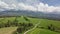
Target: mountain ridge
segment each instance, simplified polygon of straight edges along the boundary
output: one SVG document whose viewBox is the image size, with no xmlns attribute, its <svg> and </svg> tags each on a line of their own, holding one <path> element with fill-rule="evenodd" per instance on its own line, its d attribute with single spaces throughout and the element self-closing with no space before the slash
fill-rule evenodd
<svg viewBox="0 0 60 34">
<path fill-rule="evenodd" d="M 45 18 L 52 19 L 56 19 L 60 20 L 60 14 L 52 13 L 47 13 L 36 11 L 37 12 L 32 11 L 24 10 L 13 11 L 15 10 L 10 10 L 8 11 L 1 11 L 0 13 L 0 17 L 3 16 L 23 16 L 21 15 L 26 16 L 28 16 L 40 18 Z"/>
</svg>

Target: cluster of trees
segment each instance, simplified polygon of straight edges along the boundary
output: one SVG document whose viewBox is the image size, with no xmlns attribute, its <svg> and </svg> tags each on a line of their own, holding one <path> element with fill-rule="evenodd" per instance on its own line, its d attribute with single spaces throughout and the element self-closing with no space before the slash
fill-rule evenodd
<svg viewBox="0 0 60 34">
<path fill-rule="evenodd" d="M 17 28 L 17 32 L 20 33 L 21 33 L 28 30 L 33 27 L 33 24 L 31 23 L 20 23 L 19 27 Z"/>
<path fill-rule="evenodd" d="M 12 23 L 9 19 L 7 22 L 8 23 L 5 23 L 1 22 L 0 24 L 0 28 L 6 27 L 15 26 L 19 26 L 20 24 L 19 25 L 17 18 L 18 18 L 17 16 L 13 22 Z M 29 19 L 26 17 L 24 17 L 25 20 L 29 22 Z"/>
<path fill-rule="evenodd" d="M 9 19 L 7 22 L 8 23 L 0 23 L 0 28 L 7 27 L 9 27 L 14 26 L 12 27 L 17 26 L 18 27 L 16 31 L 16 32 L 21 33 L 25 31 L 26 31 L 34 26 L 32 22 L 31 24 L 30 21 L 27 17 L 24 17 L 25 20 L 29 22 L 30 23 L 18 23 L 17 16 L 13 22 L 12 23 Z"/>
<path fill-rule="evenodd" d="M 8 23 L 2 23 L 4 22 L 0 23 L 0 28 L 7 27 L 14 26 L 18 26 L 18 21 L 15 19 L 12 23 L 9 19 L 7 22 Z"/>
<path fill-rule="evenodd" d="M 55 29 L 55 28 L 51 23 L 49 26 L 48 24 L 48 29 L 54 31 Z"/>
<path fill-rule="evenodd" d="M 53 31 L 60 32 L 60 28 L 57 27 L 51 24 L 48 26 L 49 31 L 50 30 Z"/>
<path fill-rule="evenodd" d="M 36 28 L 48 29 L 52 31 L 59 32 L 60 32 L 60 27 L 57 27 L 52 24 L 49 24 L 47 27 L 39 26 Z"/>
</svg>

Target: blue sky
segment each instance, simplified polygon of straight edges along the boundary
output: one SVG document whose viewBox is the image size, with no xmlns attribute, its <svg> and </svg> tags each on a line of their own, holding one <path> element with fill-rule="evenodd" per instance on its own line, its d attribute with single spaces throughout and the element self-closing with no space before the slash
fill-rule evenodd
<svg viewBox="0 0 60 34">
<path fill-rule="evenodd" d="M 41 2 L 47 4 L 51 6 L 51 5 L 56 6 L 60 6 L 60 0 L 33 0 L 29 1 L 29 0 L 28 1 L 24 0 L 16 0 L 19 2 L 31 3 L 39 3 Z M 32 2 L 32 1 L 33 1 L 34 2 Z"/>
<path fill-rule="evenodd" d="M 60 0 L 0 0 L 0 11 L 7 10 L 15 9 L 16 10 L 29 10 L 36 11 L 39 10 L 37 11 L 48 12 L 54 12 L 55 11 L 60 12 Z"/>
<path fill-rule="evenodd" d="M 40 0 L 41 2 L 46 3 L 50 5 L 56 6 L 60 6 L 60 0 Z"/>
<path fill-rule="evenodd" d="M 29 1 L 25 0 L 1 0 L 7 3 L 17 2 L 20 3 L 18 2 L 30 3 L 30 4 L 35 3 L 40 3 L 41 2 L 47 4 L 51 6 L 51 5 L 56 6 L 60 6 L 60 0 L 27 0 Z"/>
</svg>

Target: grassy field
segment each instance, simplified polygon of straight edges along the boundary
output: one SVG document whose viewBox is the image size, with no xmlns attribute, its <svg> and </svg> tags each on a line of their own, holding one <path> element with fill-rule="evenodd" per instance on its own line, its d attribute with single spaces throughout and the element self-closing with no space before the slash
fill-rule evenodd
<svg viewBox="0 0 60 34">
<path fill-rule="evenodd" d="M 11 34 L 18 28 L 16 27 L 8 27 L 6 28 L 1 28 L 0 30 L 0 34 Z"/>
<path fill-rule="evenodd" d="M 30 23 L 28 22 L 35 24 L 40 23 L 38 26 L 46 27 L 51 24 L 52 24 L 56 27 L 60 28 L 60 21 L 52 20 L 44 19 L 32 18 L 26 17 L 31 21 L 26 21 L 22 15 L 21 17 L 17 17 L 18 23 L 24 23 L 22 22 L 26 23 Z M 60 34 L 60 33 L 51 31 L 46 29 L 36 28 L 32 31 L 27 33 L 28 34 Z M 8 28 L 1 28 L 0 30 L 0 34 L 12 34 L 10 33 L 16 29 L 16 27 L 10 27 Z M 8 17 L 6 18 L 0 18 L 0 23 L 7 23 L 8 19 L 11 23 L 12 22 L 14 21 L 16 17 Z"/>
<path fill-rule="evenodd" d="M 35 28 L 35 29 L 27 33 L 28 34 L 60 34 L 60 33 L 54 32 L 49 30 L 43 29 Z"/>
</svg>

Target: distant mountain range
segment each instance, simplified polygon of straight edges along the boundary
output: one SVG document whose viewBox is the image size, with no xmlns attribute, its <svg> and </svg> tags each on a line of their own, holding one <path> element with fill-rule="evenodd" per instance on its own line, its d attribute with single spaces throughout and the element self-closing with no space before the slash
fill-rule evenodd
<svg viewBox="0 0 60 34">
<path fill-rule="evenodd" d="M 25 16 L 29 16 L 33 17 L 42 18 L 53 19 L 60 20 L 60 14 L 55 12 L 50 13 L 46 13 L 38 11 L 34 12 L 34 11 L 22 10 L 15 11 L 13 10 L 8 10 L 6 11 L 1 11 L 0 13 L 0 17 L 3 16 L 23 16 L 21 15 Z"/>
</svg>

